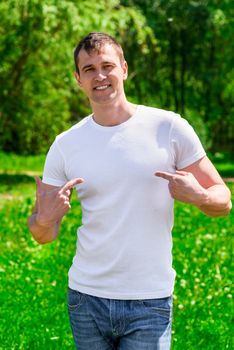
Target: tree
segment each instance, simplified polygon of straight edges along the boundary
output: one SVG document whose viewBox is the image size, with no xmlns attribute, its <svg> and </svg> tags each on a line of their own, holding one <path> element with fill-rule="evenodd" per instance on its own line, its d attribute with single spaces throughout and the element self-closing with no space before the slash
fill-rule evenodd
<svg viewBox="0 0 234 350">
<path fill-rule="evenodd" d="M 0 149 L 27 154 L 33 154 L 47 151 L 56 134 L 62 131 L 81 118 L 90 111 L 85 97 L 78 92 L 73 74 L 74 69 L 73 56 L 73 50 L 78 40 L 91 31 L 106 31 L 115 36 L 122 42 L 122 38 L 127 37 L 130 26 L 134 33 L 136 39 L 142 43 L 138 50 L 137 57 L 147 55 L 144 51 L 146 47 L 145 42 L 153 41 L 151 31 L 145 24 L 144 18 L 140 11 L 122 6 L 115 0 L 106 1 L 100 0 L 94 4 L 87 0 L 65 1 L 47 0 L 43 2 L 39 0 L 12 0 L 0 3 L 1 22 L 0 27 L 0 50 L 2 61 L 0 72 Z M 129 43 L 125 42 L 128 50 Z"/>
<path fill-rule="evenodd" d="M 124 0 L 120 2 L 126 6 L 137 6 L 142 12 L 147 20 L 147 25 L 152 29 L 157 40 L 159 52 L 150 68 L 152 75 L 150 91 L 157 91 L 156 104 L 160 100 L 161 106 L 179 112 L 191 121 L 207 148 L 214 150 L 226 150 L 233 151 L 234 143 L 233 94 L 234 89 L 233 70 L 233 15 L 233 2 L 229 0 L 222 1 L 214 0 L 175 0 L 171 1 L 159 0 Z"/>
</svg>

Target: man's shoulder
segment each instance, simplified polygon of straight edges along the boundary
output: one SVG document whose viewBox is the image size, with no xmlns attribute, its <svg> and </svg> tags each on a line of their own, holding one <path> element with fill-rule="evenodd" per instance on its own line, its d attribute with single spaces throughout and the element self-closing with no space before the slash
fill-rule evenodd
<svg viewBox="0 0 234 350">
<path fill-rule="evenodd" d="M 180 115 L 172 111 L 155 107 L 147 106 L 145 105 L 141 105 L 141 111 L 142 115 L 146 117 L 146 118 L 150 117 L 159 119 L 163 120 L 167 120 L 171 121 L 175 118 L 180 117 Z"/>
<path fill-rule="evenodd" d="M 72 137 L 72 135 L 75 135 L 80 132 L 78 131 L 83 131 L 84 128 L 86 128 L 90 118 L 90 114 L 89 116 L 85 117 L 81 120 L 72 126 L 68 129 L 64 131 L 58 135 L 57 134 L 56 141 L 61 140 Z"/>
</svg>

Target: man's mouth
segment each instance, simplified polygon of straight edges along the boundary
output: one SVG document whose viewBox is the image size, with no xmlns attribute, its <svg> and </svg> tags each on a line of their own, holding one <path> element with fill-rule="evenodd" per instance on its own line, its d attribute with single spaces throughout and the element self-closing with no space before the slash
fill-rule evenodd
<svg viewBox="0 0 234 350">
<path fill-rule="evenodd" d="M 112 85 L 108 84 L 106 85 L 105 85 L 94 87 L 94 90 L 105 90 Z"/>
</svg>

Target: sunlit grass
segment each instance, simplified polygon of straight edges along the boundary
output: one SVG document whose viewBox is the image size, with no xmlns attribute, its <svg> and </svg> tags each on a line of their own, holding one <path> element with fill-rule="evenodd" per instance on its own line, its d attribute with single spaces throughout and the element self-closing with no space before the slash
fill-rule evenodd
<svg viewBox="0 0 234 350">
<path fill-rule="evenodd" d="M 177 203 L 175 208 L 174 247 L 173 251 L 174 259 L 174 264 L 177 274 L 174 303 L 175 307 L 174 315 L 175 319 L 174 326 L 174 349 L 233 349 L 233 339 L 231 323 L 232 319 L 231 311 L 233 306 L 232 291 L 233 265 L 232 259 L 233 249 L 233 213 L 229 217 L 217 218 L 210 218 L 205 216 L 195 208 L 183 204 Z M 234 186 L 230 185 L 233 191 Z"/>
<path fill-rule="evenodd" d="M 40 246 L 32 239 L 27 227 L 26 222 L 34 201 L 35 184 L 32 176 L 20 172 L 16 174 L 2 174 L 0 185 L 0 233 L 1 237 L 0 250 L 0 299 L 1 303 L 0 322 L 0 349 L 33 349 L 37 350 L 58 349 L 74 349 L 70 327 L 68 319 L 66 302 L 67 280 L 67 273 L 75 253 L 76 237 L 76 227 L 81 223 L 81 210 L 73 194 L 72 209 L 64 219 L 58 239 L 51 244 Z M 198 350 L 234 349 L 231 321 L 233 303 L 232 294 L 232 284 L 233 264 L 231 259 L 233 246 L 233 213 L 229 217 L 219 218 L 208 218 L 195 208 L 186 204 L 176 203 L 175 208 L 175 224 L 173 232 L 173 264 L 177 272 L 174 299 L 173 350 Z M 234 184 L 227 185 L 234 191 Z"/>
<path fill-rule="evenodd" d="M 45 161 L 45 155 L 31 156 L 27 156 L 17 155 L 12 153 L 8 153 L 0 152 L 0 169 L 1 173 L 8 172 L 27 173 L 25 172 L 34 173 L 32 172 L 42 173 L 44 161 Z"/>
<path fill-rule="evenodd" d="M 64 220 L 59 238 L 51 244 L 42 246 L 37 244 L 31 237 L 26 226 L 26 219 L 31 211 L 32 201 L 28 196 L 24 198 L 17 198 L 13 201 L 6 201 L 4 206 L 0 212 L 1 232 L 0 261 L 0 275 L 1 279 L 0 288 L 1 312 L 0 349 L 74 349 L 70 328 L 68 321 L 66 306 L 67 273 L 75 252 L 76 232 L 76 225 L 80 220 L 80 210 L 78 205 L 73 205 L 73 210 Z"/>
</svg>

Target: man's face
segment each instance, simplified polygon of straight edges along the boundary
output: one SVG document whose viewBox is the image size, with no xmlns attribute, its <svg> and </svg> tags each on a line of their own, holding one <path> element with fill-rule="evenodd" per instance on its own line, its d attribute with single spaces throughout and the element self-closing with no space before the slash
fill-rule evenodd
<svg viewBox="0 0 234 350">
<path fill-rule="evenodd" d="M 111 45 L 107 44 L 102 47 L 100 52 L 95 51 L 90 54 L 83 49 L 79 52 L 78 61 L 79 73 L 75 73 L 77 81 L 84 93 L 86 94 L 90 101 L 91 105 L 96 104 L 108 104 L 122 98 L 124 95 L 123 81 L 127 79 L 127 63 L 125 62 L 121 64 L 119 56 L 115 48 Z"/>
</svg>

